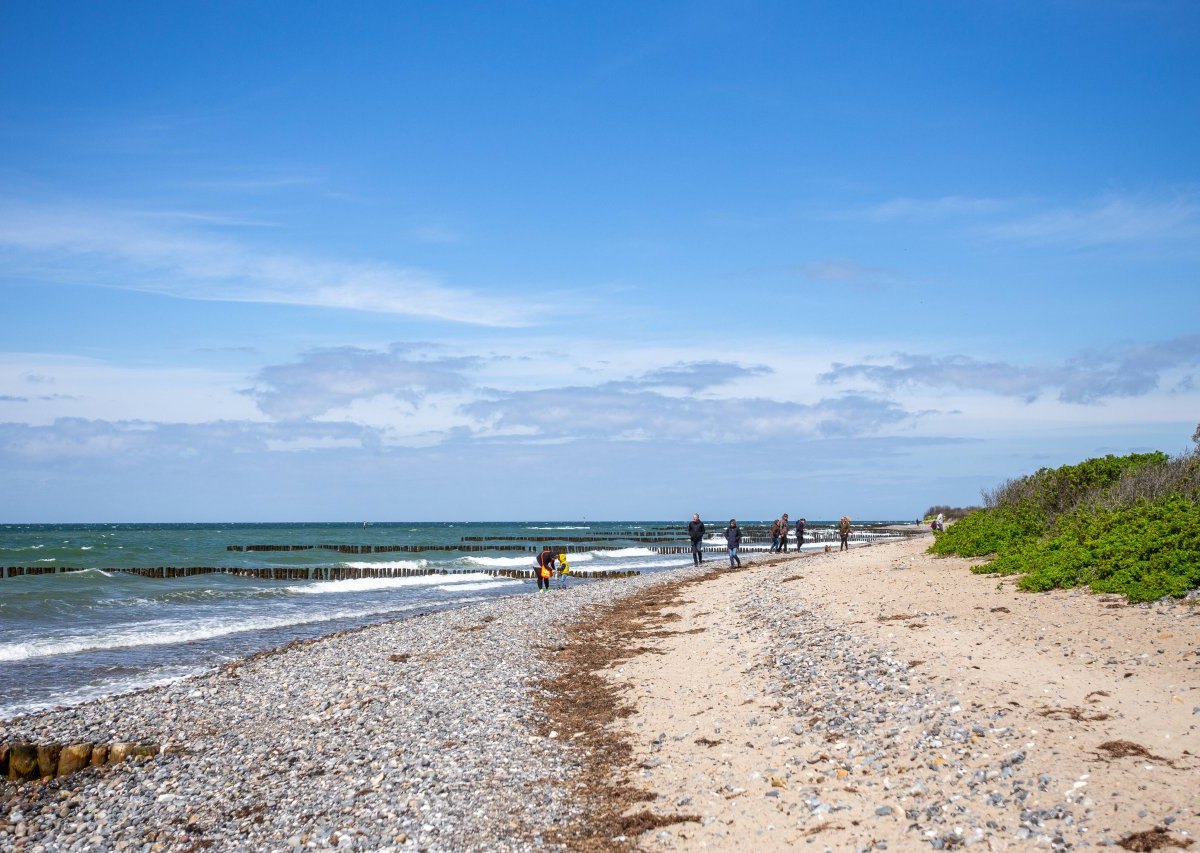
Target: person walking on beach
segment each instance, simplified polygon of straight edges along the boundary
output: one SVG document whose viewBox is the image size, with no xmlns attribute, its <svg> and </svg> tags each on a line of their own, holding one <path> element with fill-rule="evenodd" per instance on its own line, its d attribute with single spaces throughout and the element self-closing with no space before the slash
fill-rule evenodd
<svg viewBox="0 0 1200 853">
<path fill-rule="evenodd" d="M 780 537 L 779 532 L 780 524 L 780 520 L 776 519 L 772 524 L 770 530 L 770 534 L 772 538 L 772 543 L 769 552 L 774 553 L 778 551 L 780 547 Z"/>
<path fill-rule="evenodd" d="M 688 525 L 688 534 L 690 539 L 693 559 L 695 567 L 699 565 L 703 562 L 701 547 L 706 528 L 697 512 Z"/>
<path fill-rule="evenodd" d="M 728 526 L 724 532 L 724 535 L 727 542 L 730 565 L 730 569 L 741 566 L 738 554 L 738 549 L 740 545 L 741 535 L 741 531 L 737 523 L 736 519 L 731 519 Z"/>
<path fill-rule="evenodd" d="M 547 544 L 543 549 L 537 560 L 537 565 L 536 574 L 539 591 L 543 590 L 548 591 L 551 589 L 551 581 L 554 571 L 557 557 Z"/>
<path fill-rule="evenodd" d="M 840 544 L 839 551 L 845 550 L 849 550 L 848 540 L 852 530 L 851 520 L 848 516 L 844 515 L 839 520 L 838 528 L 840 539 Z"/>
<path fill-rule="evenodd" d="M 796 539 L 796 549 L 799 553 L 803 545 L 806 527 L 806 519 L 802 517 L 797 520 L 795 525 Z"/>
<path fill-rule="evenodd" d="M 788 549 L 788 537 L 790 526 L 788 513 L 785 512 L 779 520 L 780 528 L 780 549 L 783 553 L 787 553 Z"/>
</svg>

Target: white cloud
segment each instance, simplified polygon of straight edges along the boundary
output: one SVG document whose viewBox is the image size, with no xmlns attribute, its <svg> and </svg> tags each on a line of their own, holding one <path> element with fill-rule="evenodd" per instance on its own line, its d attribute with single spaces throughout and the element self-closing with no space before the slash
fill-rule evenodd
<svg viewBox="0 0 1200 853">
<path fill-rule="evenodd" d="M 1071 404 L 1093 404 L 1120 398 L 1134 398 L 1148 395 L 1166 384 L 1188 389 L 1192 377 L 1200 367 L 1200 336 L 1191 334 L 1160 343 L 1119 346 L 1082 353 L 1059 364 L 1018 365 L 1001 361 L 986 361 L 963 355 L 934 356 L 923 354 L 897 353 L 886 362 L 835 363 L 818 378 L 826 384 L 846 384 L 858 379 L 890 391 L 921 387 L 953 392 L 983 393 L 1018 397 L 1030 402 L 1056 390 L 1059 402 Z"/>
<path fill-rule="evenodd" d="M 315 417 L 357 401 L 387 396 L 417 407 L 428 395 L 462 390 L 470 384 L 464 374 L 479 363 L 472 357 L 431 358 L 414 354 L 413 346 L 398 344 L 383 352 L 351 347 L 317 350 L 305 353 L 297 363 L 264 367 L 258 374 L 255 387 L 248 392 L 263 412 L 273 417 L 287 419 Z"/>
<path fill-rule="evenodd" d="M 443 284 L 430 272 L 383 263 L 323 260 L 257 250 L 231 239 L 217 238 L 179 226 L 179 212 L 160 215 L 61 207 L 20 207 L 0 207 L 0 250 L 5 250 L 10 266 L 28 275 L 70 275 L 73 282 L 159 293 L 189 299 L 282 304 L 378 312 L 497 327 L 525 326 L 547 309 L 527 300 L 506 300 Z"/>
</svg>

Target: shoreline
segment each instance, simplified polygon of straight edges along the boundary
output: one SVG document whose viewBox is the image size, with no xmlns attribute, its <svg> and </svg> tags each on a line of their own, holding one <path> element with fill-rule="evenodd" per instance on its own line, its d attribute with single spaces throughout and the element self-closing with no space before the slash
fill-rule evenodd
<svg viewBox="0 0 1200 853">
<path fill-rule="evenodd" d="M 147 740 L 162 744 L 162 756 L 3 790 L 0 849 L 142 846 L 166 850 L 233 841 L 256 848 L 595 850 L 648 846 L 685 850 L 749 844 L 760 850 L 813 842 L 832 847 L 986 844 L 994 849 L 1115 842 L 1139 832 L 1182 844 L 1194 838 L 1200 797 L 1192 791 L 1200 750 L 1200 658 L 1195 647 L 1200 607 L 1127 606 L 1079 591 L 1033 595 L 968 571 L 969 561 L 925 556 L 926 537 L 838 552 L 758 558 L 738 572 L 711 572 L 725 561 L 545 594 L 513 597 L 361 628 L 260 653 L 174 685 L 0 723 L 2 741 Z M 1106 754 L 1102 744 L 1122 744 L 1125 754 Z"/>
<path fill-rule="evenodd" d="M 542 679 L 550 672 L 568 626 L 588 610 L 679 576 L 673 572 L 581 585 L 565 591 L 515 596 L 358 628 L 261 652 L 170 685 L 113 697 L 64 710 L 37 713 L 0 723 L 0 743 L 149 742 L 160 745 L 161 755 L 18 786 L 5 782 L 0 816 L 0 850 L 141 847 L 178 850 L 233 843 L 252 849 L 340 848 L 366 850 L 547 849 L 543 836 L 584 817 L 572 788 L 580 760 L 559 741 L 538 734 L 543 720 L 533 701 Z"/>
</svg>

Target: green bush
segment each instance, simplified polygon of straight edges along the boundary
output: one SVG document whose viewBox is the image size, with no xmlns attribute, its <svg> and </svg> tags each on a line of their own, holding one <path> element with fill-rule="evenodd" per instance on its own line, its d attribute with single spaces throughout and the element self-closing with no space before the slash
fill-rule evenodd
<svg viewBox="0 0 1200 853">
<path fill-rule="evenodd" d="M 1034 474 L 1005 484 L 984 497 L 989 507 L 964 518 L 937 536 L 929 552 L 970 557 L 997 555 L 991 562 L 973 567 L 972 572 L 1004 575 L 1021 574 L 1020 589 L 1037 591 L 1086 585 L 1093 591 L 1124 594 L 1132 601 L 1150 601 L 1166 596 L 1181 596 L 1200 586 L 1200 504 L 1196 500 L 1200 442 L 1197 450 L 1173 460 L 1161 453 L 1110 456 L 1056 469 L 1043 469 Z"/>
<path fill-rule="evenodd" d="M 1030 592 L 1087 585 L 1094 591 L 1125 594 L 1132 601 L 1151 601 L 1167 596 L 1181 596 L 1200 585 L 1200 507 L 1181 497 L 1174 497 L 1151 503 L 1143 503 L 1115 511 L 1096 510 L 1065 517 L 1054 535 L 1019 544 L 977 571 L 1001 574 L 1024 574 L 1017 586 Z"/>
<path fill-rule="evenodd" d="M 978 511 L 954 523 L 943 532 L 935 534 L 935 542 L 930 549 L 931 553 L 946 555 L 952 554 L 968 557 L 984 556 L 1001 552 L 1031 537 L 1041 535 L 1043 528 L 1037 514 L 1028 508 L 1017 507 Z"/>
</svg>

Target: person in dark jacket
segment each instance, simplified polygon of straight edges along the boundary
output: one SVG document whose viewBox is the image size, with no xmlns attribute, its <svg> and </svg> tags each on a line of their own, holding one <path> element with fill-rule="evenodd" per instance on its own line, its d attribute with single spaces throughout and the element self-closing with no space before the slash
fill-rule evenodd
<svg viewBox="0 0 1200 853">
<path fill-rule="evenodd" d="M 702 563 L 703 559 L 701 547 L 706 528 L 700 518 L 699 514 L 695 513 L 691 521 L 688 525 L 688 533 L 690 540 L 694 565 L 698 565 Z"/>
<path fill-rule="evenodd" d="M 806 528 L 806 519 L 802 517 L 797 520 L 795 525 L 796 541 L 796 550 L 800 551 L 803 545 Z"/>
<path fill-rule="evenodd" d="M 557 558 L 556 554 L 552 552 L 550 546 L 546 545 L 538 557 L 535 573 L 539 590 L 549 591 L 551 588 L 551 581 L 554 571 Z"/>
<path fill-rule="evenodd" d="M 731 519 L 728 526 L 724 532 L 727 543 L 730 563 L 730 568 L 740 567 L 740 559 L 738 555 L 738 549 L 740 545 L 741 535 L 741 531 L 737 523 L 736 519 Z"/>
</svg>

